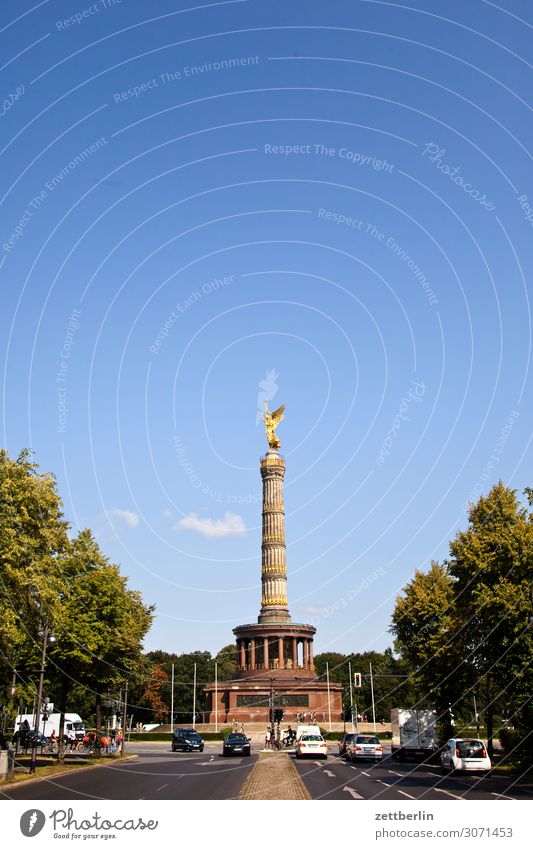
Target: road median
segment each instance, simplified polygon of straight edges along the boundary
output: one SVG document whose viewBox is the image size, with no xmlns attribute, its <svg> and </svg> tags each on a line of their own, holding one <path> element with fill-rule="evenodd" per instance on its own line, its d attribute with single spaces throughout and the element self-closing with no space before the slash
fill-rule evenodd
<svg viewBox="0 0 533 849">
<path fill-rule="evenodd" d="M 259 753 L 259 759 L 246 780 L 240 792 L 239 799 L 244 800 L 307 800 L 311 798 L 301 778 L 296 769 L 291 757 L 286 752 L 268 751 Z"/>
</svg>

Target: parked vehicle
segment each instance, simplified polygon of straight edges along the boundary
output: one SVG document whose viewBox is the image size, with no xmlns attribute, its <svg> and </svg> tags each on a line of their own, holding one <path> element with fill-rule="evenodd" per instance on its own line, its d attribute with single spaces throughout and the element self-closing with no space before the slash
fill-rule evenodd
<svg viewBox="0 0 533 849">
<path fill-rule="evenodd" d="M 311 733 L 313 734 L 305 733 L 300 736 L 295 745 L 295 752 L 297 759 L 305 756 L 318 757 L 325 759 L 327 759 L 327 744 L 321 734 Z"/>
<path fill-rule="evenodd" d="M 354 762 L 358 760 L 373 760 L 377 762 L 382 760 L 383 756 L 383 748 L 379 738 L 373 735 L 357 734 L 347 747 L 346 756 L 349 761 Z"/>
<path fill-rule="evenodd" d="M 339 742 L 338 747 L 340 757 L 346 757 L 348 745 L 357 737 L 357 733 L 345 733 Z"/>
<path fill-rule="evenodd" d="M 41 751 L 49 746 L 49 739 L 42 734 L 35 731 L 31 730 L 25 734 L 23 729 L 22 731 L 16 731 L 13 736 L 13 742 L 17 747 L 26 751 L 33 747 L 34 739 L 36 740 L 36 747 L 41 749 Z"/>
<path fill-rule="evenodd" d="M 175 729 L 173 733 L 172 742 L 172 752 L 175 752 L 179 750 L 188 752 L 197 751 L 203 752 L 204 748 L 204 740 L 195 729 Z"/>
<path fill-rule="evenodd" d="M 452 738 L 446 743 L 441 752 L 441 761 L 443 769 L 452 773 L 456 771 L 490 771 L 492 767 L 491 761 L 484 743 L 480 739 L 472 738 Z"/>
<path fill-rule="evenodd" d="M 404 760 L 407 756 L 424 758 L 438 751 L 438 743 L 436 729 L 436 713 L 431 710 L 423 710 L 394 708 L 391 712 L 392 742 L 392 756 Z"/>
<path fill-rule="evenodd" d="M 85 733 L 85 726 L 78 713 L 69 713 L 64 714 L 64 733 L 65 737 L 69 737 L 69 732 L 74 732 L 76 740 L 83 740 Z M 55 731 L 56 738 L 59 734 L 59 729 L 61 717 L 61 713 L 55 712 L 53 713 L 41 714 L 39 732 L 48 738 Z M 23 714 L 17 716 L 14 728 L 15 733 L 26 720 L 32 730 L 34 729 L 35 721 L 35 714 Z"/>
<path fill-rule="evenodd" d="M 251 752 L 251 748 L 250 739 L 245 734 L 239 733 L 232 733 L 224 740 L 223 747 L 223 756 L 230 756 L 235 754 L 247 756 L 250 756 Z"/>
</svg>

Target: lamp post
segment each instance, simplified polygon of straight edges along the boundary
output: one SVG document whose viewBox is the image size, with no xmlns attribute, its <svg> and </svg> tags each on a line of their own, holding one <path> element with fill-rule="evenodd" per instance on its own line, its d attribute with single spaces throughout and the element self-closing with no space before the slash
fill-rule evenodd
<svg viewBox="0 0 533 849">
<path fill-rule="evenodd" d="M 34 733 L 32 741 L 31 761 L 29 771 L 31 773 L 35 773 L 37 752 L 37 741 L 39 730 L 41 715 L 41 706 L 44 683 L 44 677 L 46 666 L 46 659 L 48 644 L 56 643 L 56 638 L 52 633 L 48 621 L 45 621 L 42 632 L 43 642 L 42 646 L 41 665 L 39 672 L 39 680 L 36 704 Z"/>
</svg>

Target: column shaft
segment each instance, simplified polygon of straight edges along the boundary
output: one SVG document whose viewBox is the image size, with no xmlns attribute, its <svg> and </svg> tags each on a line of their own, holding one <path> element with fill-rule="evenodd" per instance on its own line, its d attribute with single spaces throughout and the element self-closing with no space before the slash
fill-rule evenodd
<svg viewBox="0 0 533 849">
<path fill-rule="evenodd" d="M 278 642 L 278 646 L 279 668 L 282 669 L 284 668 L 284 638 L 280 636 Z"/>
<path fill-rule="evenodd" d="M 255 651 L 255 639 L 251 639 L 250 648 L 250 665 L 251 669 L 255 669 L 256 664 Z"/>
<path fill-rule="evenodd" d="M 264 667 L 265 669 L 269 669 L 269 652 L 268 637 L 265 637 L 264 640 L 263 647 L 264 663 Z"/>
</svg>

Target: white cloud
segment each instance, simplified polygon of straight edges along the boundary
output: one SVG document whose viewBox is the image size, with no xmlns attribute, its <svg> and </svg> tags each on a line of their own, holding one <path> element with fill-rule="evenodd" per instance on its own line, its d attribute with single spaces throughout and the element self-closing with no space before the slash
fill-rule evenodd
<svg viewBox="0 0 533 849">
<path fill-rule="evenodd" d="M 124 510 L 119 508 L 111 508 L 107 513 L 108 516 L 114 516 L 121 519 L 125 522 L 127 526 L 132 527 L 138 527 L 140 519 L 138 515 L 134 512 L 128 510 Z"/>
<path fill-rule="evenodd" d="M 327 609 L 325 605 L 321 607 L 311 606 L 304 608 L 304 611 L 309 614 L 321 615 L 323 614 L 325 609 Z"/>
<path fill-rule="evenodd" d="M 242 517 L 231 512 L 226 512 L 222 519 L 215 520 L 211 518 L 200 519 L 195 513 L 191 513 L 187 516 L 181 519 L 174 527 L 174 529 L 188 529 L 199 533 L 206 537 L 211 538 L 238 535 L 243 535 L 246 530 L 246 526 Z"/>
<path fill-rule="evenodd" d="M 163 518 L 169 519 L 172 515 L 172 513 L 169 509 L 165 509 L 162 514 Z"/>
</svg>

